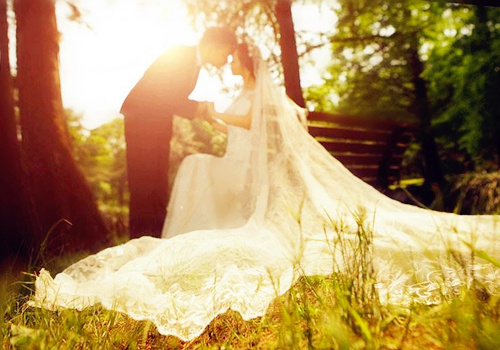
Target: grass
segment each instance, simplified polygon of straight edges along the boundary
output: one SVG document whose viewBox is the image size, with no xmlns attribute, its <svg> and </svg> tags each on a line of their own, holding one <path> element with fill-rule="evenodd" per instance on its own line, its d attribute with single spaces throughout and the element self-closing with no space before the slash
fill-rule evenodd
<svg viewBox="0 0 500 350">
<path fill-rule="evenodd" d="M 466 292 L 459 297 L 436 306 L 414 305 L 407 308 L 383 306 L 374 302 L 369 311 L 348 305 L 346 296 L 334 293 L 339 286 L 334 277 L 308 277 L 300 279 L 290 291 L 275 300 L 264 317 L 244 322 L 237 312 L 230 311 L 214 319 L 201 336 L 190 342 L 183 342 L 174 337 L 160 335 L 152 323 L 135 321 L 123 314 L 105 310 L 100 307 L 92 307 L 80 312 L 73 310 L 55 312 L 24 307 L 26 296 L 14 293 L 7 294 L 2 306 L 3 320 L 1 327 L 2 349 L 226 349 L 234 348 L 289 349 L 497 349 L 500 336 L 499 315 L 499 299 L 480 300 L 474 293 Z"/>
<path fill-rule="evenodd" d="M 275 300 L 264 317 L 244 322 L 237 312 L 228 312 L 215 318 L 201 336 L 190 342 L 182 342 L 175 337 L 159 335 L 152 323 L 135 321 L 123 314 L 105 310 L 100 307 L 92 307 L 80 312 L 73 310 L 53 312 L 25 307 L 27 297 L 20 293 L 3 291 L 2 304 L 3 321 L 1 327 L 3 349 L 142 349 L 213 349 L 217 348 L 312 349 L 497 349 L 500 336 L 499 315 L 499 299 L 490 297 L 484 300 L 472 292 L 465 292 L 460 296 L 436 306 L 414 305 L 407 308 L 383 306 L 374 301 L 369 310 L 348 303 L 348 296 L 338 292 L 340 287 L 334 277 L 304 277 L 288 292 Z"/>
<path fill-rule="evenodd" d="M 88 308 L 82 311 L 66 310 L 54 312 L 26 306 L 34 276 L 25 273 L 17 276 L 11 272 L 3 275 L 0 287 L 0 341 L 1 349 L 250 349 L 498 349 L 500 334 L 500 297 L 487 292 L 474 283 L 470 289 L 462 288 L 459 293 L 443 298 L 440 304 L 426 305 L 415 302 L 409 305 L 393 305 L 381 303 L 375 287 L 375 272 L 372 266 L 371 233 L 360 223 L 356 243 L 344 241 L 340 234 L 335 241 L 343 247 L 354 244 L 343 252 L 349 259 L 347 265 L 341 272 L 328 276 L 301 277 L 287 293 L 275 299 L 264 316 L 246 321 L 236 312 L 230 311 L 216 317 L 206 328 L 203 334 L 188 343 L 171 336 L 160 335 L 153 323 L 146 321 L 136 321 L 124 314 L 107 310 L 99 306 Z M 52 261 L 53 266 L 64 266 L 64 261 Z M 490 257 L 492 264 L 498 268 L 498 262 Z"/>
</svg>

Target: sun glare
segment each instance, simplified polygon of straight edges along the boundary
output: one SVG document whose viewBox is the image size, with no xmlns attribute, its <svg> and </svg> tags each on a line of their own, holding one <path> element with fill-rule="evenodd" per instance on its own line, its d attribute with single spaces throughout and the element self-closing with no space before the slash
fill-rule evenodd
<svg viewBox="0 0 500 350">
<path fill-rule="evenodd" d="M 142 5 L 138 2 L 108 1 L 86 0 L 82 10 L 84 25 L 67 20 L 68 9 L 62 4 L 58 9 L 59 30 L 62 34 L 61 48 L 60 52 L 62 93 L 65 106 L 73 109 L 78 113 L 84 114 L 84 126 L 91 128 L 97 126 L 118 116 L 118 112 L 124 98 L 154 59 L 170 46 L 178 44 L 195 44 L 198 36 L 190 26 L 186 12 L 179 1 L 149 1 Z"/>
</svg>

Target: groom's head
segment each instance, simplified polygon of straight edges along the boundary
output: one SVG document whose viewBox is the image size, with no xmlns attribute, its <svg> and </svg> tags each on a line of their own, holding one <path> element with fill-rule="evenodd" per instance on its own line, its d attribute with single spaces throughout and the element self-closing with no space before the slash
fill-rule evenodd
<svg viewBox="0 0 500 350">
<path fill-rule="evenodd" d="M 203 62 L 204 63 L 208 63 L 218 68 L 222 67 L 227 61 L 228 56 L 233 52 L 237 44 L 237 40 L 235 34 L 227 28 L 223 27 L 210 27 L 205 30 L 204 34 L 199 43 L 199 47 Z"/>
</svg>

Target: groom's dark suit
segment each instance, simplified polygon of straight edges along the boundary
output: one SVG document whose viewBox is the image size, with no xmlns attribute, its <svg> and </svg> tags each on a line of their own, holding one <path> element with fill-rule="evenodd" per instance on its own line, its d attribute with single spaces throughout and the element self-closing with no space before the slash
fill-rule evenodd
<svg viewBox="0 0 500 350">
<path fill-rule="evenodd" d="M 122 106 L 121 111 L 125 118 L 125 134 L 127 150 L 127 166 L 130 195 L 130 235 L 132 239 L 144 235 L 160 236 L 166 213 L 166 208 L 169 196 L 168 189 L 168 166 L 173 114 L 188 118 L 192 118 L 199 103 L 188 99 L 196 84 L 200 68 L 198 60 L 197 47 L 181 46 L 169 49 L 158 58 L 148 69 L 126 98 Z"/>
</svg>

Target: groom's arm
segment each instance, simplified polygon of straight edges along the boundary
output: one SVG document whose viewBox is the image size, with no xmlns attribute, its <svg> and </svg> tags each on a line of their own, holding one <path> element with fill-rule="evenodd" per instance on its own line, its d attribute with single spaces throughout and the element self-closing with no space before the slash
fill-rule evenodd
<svg viewBox="0 0 500 350">
<path fill-rule="evenodd" d="M 195 50 L 191 47 L 174 47 L 163 54 L 148 70 L 145 75 L 154 88 L 155 99 L 158 99 L 163 109 L 167 112 L 172 113 L 188 118 L 193 118 L 199 106 L 199 102 L 188 99 L 195 86 L 198 77 L 199 69 L 197 66 Z"/>
<path fill-rule="evenodd" d="M 147 113 L 167 116 L 173 114 L 178 114 L 184 117 L 191 118 L 195 115 L 199 103 L 188 98 L 195 86 L 198 74 L 198 68 L 196 65 L 196 57 L 191 47 L 176 47 L 168 50 L 155 61 L 147 70 L 128 96 L 122 108 L 122 111 L 137 109 L 140 113 Z"/>
<path fill-rule="evenodd" d="M 173 113 L 174 114 L 187 119 L 192 119 L 203 114 L 204 107 L 201 103 L 197 101 L 191 100 L 187 98 L 179 104 L 171 105 Z"/>
</svg>

